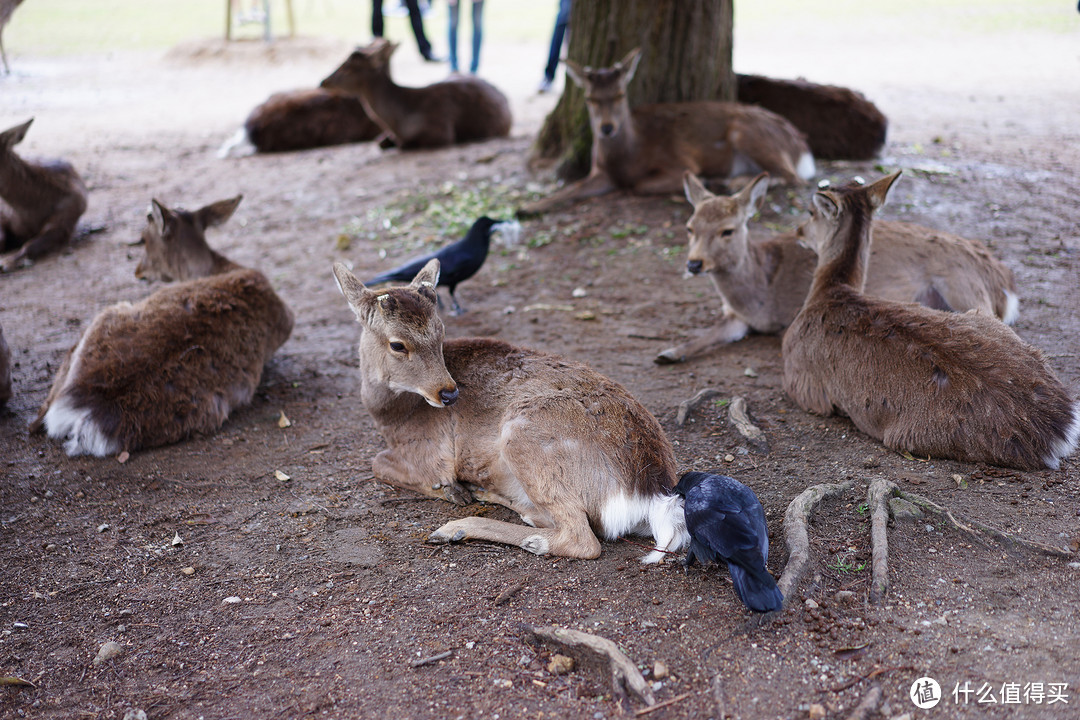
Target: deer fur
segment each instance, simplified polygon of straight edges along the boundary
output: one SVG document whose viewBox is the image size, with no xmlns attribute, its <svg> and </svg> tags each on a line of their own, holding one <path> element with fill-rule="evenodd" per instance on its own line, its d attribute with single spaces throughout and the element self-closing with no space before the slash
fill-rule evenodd
<svg viewBox="0 0 1080 720">
<path fill-rule="evenodd" d="M 2 327 L 0 327 L 0 407 L 3 407 L 12 396 L 11 354 L 4 337 Z"/>
<path fill-rule="evenodd" d="M 631 109 L 626 94 L 640 59 L 640 49 L 634 49 L 611 68 L 594 69 L 566 60 L 567 75 L 584 90 L 593 138 L 591 172 L 583 179 L 570 184 L 550 196 L 522 207 L 519 214 L 536 215 L 572 201 L 603 195 L 620 188 L 640 194 L 678 193 L 684 172 L 722 179 L 749 176 L 765 170 L 784 182 L 800 185 L 815 172 L 813 157 L 801 132 L 785 119 L 763 108 L 739 103 L 714 101 L 648 104 Z"/>
<path fill-rule="evenodd" d="M 747 224 L 764 203 L 769 181 L 760 175 L 734 196 L 717 196 L 708 191 L 694 175 L 685 174 L 685 194 L 695 210 L 687 225 L 690 241 L 687 269 L 691 274 L 708 273 L 722 300 L 722 312 L 716 324 L 701 336 L 661 352 L 654 360 L 661 364 L 681 362 L 745 337 L 750 331 L 769 334 L 779 333 L 793 321 L 808 294 L 818 258 L 812 250 L 799 244 L 799 231 L 762 238 L 752 238 Z M 1012 324 L 1018 315 L 1019 302 L 1012 272 L 992 255 L 982 242 L 904 222 L 874 220 L 874 240 L 866 281 L 865 294 L 901 302 L 916 302 L 941 310 L 963 311 L 976 309 Z"/>
<path fill-rule="evenodd" d="M 292 331 L 293 315 L 262 273 L 236 265 L 207 246 L 204 229 L 224 223 L 234 212 L 241 196 L 192 211 L 170 210 L 154 199 L 143 236 L 146 254 L 135 271 L 138 278 L 182 281 L 164 288 L 137 303 L 119 302 L 98 314 L 65 359 L 31 430 L 45 429 L 51 438 L 64 440 L 68 455 L 90 454 L 100 456 L 177 442 L 197 432 L 210 433 L 221 427 L 233 409 L 249 403 L 260 380 L 263 367 Z"/>
<path fill-rule="evenodd" d="M 322 84 L 323 88 L 341 90 L 358 96 L 369 116 L 379 124 L 393 143 L 403 150 L 422 148 L 432 148 L 509 135 L 512 119 L 508 100 L 505 95 L 488 82 L 473 76 L 456 76 L 419 89 L 394 84 L 389 72 L 390 58 L 399 45 L 379 38 L 366 47 L 355 50 Z"/>
<path fill-rule="evenodd" d="M 673 449 L 656 419 L 621 386 L 581 364 L 483 337 L 443 341 L 444 329 L 435 305 L 440 261 L 432 259 L 408 286 L 371 291 L 340 263 L 333 266 L 338 285 L 363 328 L 359 346 L 362 400 L 389 447 L 374 458 L 372 471 L 377 479 L 427 496 L 461 504 L 476 500 L 502 504 L 518 513 L 527 526 L 480 517 L 469 517 L 448 522 L 429 536 L 432 542 L 451 542 L 471 538 L 516 545 L 532 553 L 594 559 L 602 550 L 597 535 L 610 540 L 627 533 L 652 534 L 657 548 L 643 559 L 655 563 L 688 541 L 681 502 L 671 491 L 676 481 Z"/>
<path fill-rule="evenodd" d="M 1080 405 L 1060 382 L 1038 349 L 1022 341 L 1004 323 L 977 311 L 958 314 L 872 297 L 863 293 L 871 244 L 871 216 L 883 203 L 899 171 L 868 186 L 850 185 L 814 194 L 812 216 L 804 231 L 804 240 L 818 252 L 818 262 L 809 296 L 783 338 L 784 389 L 804 410 L 825 416 L 837 412 L 847 415 L 860 430 L 893 449 L 918 455 L 994 464 L 1028 470 L 1059 467 L 1060 459 L 1074 451 L 1080 436 Z"/>
<path fill-rule="evenodd" d="M 0 215 L 0 253 L 0 271 L 11 271 L 26 261 L 35 260 L 66 245 L 74 233 L 77 222 L 87 208 L 87 188 L 78 174 L 68 162 L 57 160 L 33 162 L 25 161 L 14 152 L 14 147 L 24 139 L 33 119 L 0 133 Z"/>
<path fill-rule="evenodd" d="M 805 80 L 781 80 L 761 76 L 740 74 L 736 76 L 738 102 L 758 105 L 786 118 L 806 136 L 807 142 L 815 158 L 822 160 L 846 159 L 857 160 L 871 159 L 877 155 L 886 141 L 888 121 L 876 106 L 860 93 L 842 87 L 812 83 Z"/>
<path fill-rule="evenodd" d="M 292 151 L 374 140 L 382 134 L 382 128 L 368 116 L 359 98 L 346 92 L 321 88 L 309 88 L 275 93 L 251 111 L 242 129 L 220 149 L 218 157 L 225 157 L 253 152 L 267 153 Z"/>
</svg>

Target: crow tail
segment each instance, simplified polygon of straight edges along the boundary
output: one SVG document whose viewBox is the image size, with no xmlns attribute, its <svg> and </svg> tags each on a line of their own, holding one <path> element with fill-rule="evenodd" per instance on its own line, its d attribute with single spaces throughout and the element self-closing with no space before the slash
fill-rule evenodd
<svg viewBox="0 0 1080 720">
<path fill-rule="evenodd" d="M 753 611 L 761 613 L 779 610 L 783 602 L 783 597 L 774 579 L 764 567 L 751 570 L 735 564 L 728 564 L 729 569 L 736 592 L 744 604 Z"/>
</svg>

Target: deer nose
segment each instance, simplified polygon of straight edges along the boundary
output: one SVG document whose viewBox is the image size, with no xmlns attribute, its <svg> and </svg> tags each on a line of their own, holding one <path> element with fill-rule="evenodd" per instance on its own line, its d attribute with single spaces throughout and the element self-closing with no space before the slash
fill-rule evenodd
<svg viewBox="0 0 1080 720">
<path fill-rule="evenodd" d="M 459 392 L 456 387 L 451 390 L 443 389 L 439 390 L 439 397 L 445 406 L 451 406 L 458 400 Z"/>
<path fill-rule="evenodd" d="M 605 123 L 600 126 L 601 133 L 606 136 L 611 136 L 615 129 L 613 123 Z"/>
<path fill-rule="evenodd" d="M 689 260 L 687 263 L 687 269 L 690 273 L 694 274 L 698 274 L 702 271 L 703 263 L 701 260 Z"/>
</svg>

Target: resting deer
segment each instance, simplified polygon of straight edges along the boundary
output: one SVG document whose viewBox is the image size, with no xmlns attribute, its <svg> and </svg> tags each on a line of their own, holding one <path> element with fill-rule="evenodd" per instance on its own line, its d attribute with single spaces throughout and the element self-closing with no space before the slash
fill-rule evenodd
<svg viewBox="0 0 1080 720">
<path fill-rule="evenodd" d="M 488 82 L 473 76 L 457 76 L 420 88 L 403 87 L 395 84 L 389 74 L 390 58 L 398 45 L 379 38 L 366 47 L 357 49 L 332 74 L 322 81 L 322 88 L 343 90 L 359 97 L 369 116 L 379 124 L 393 144 L 402 149 L 431 148 L 509 135 L 512 119 L 508 101 L 504 94 Z"/>
<path fill-rule="evenodd" d="M 720 295 L 723 307 L 717 323 L 701 336 L 661 352 L 653 359 L 660 364 L 681 362 L 743 338 L 751 331 L 767 334 L 779 333 L 792 322 L 808 294 L 817 260 L 814 251 L 799 244 L 799 231 L 752 240 L 747 224 L 763 204 L 769 180 L 762 174 L 732 197 L 711 194 L 693 174 L 685 174 L 685 193 L 695 210 L 687 225 L 689 236 L 688 271 L 693 274 L 708 273 Z M 902 302 L 916 302 L 941 310 L 963 311 L 977 309 L 1011 324 L 1018 314 L 1018 299 L 1012 272 L 989 252 L 984 243 L 912 224 L 877 220 L 874 224 L 874 242 L 866 279 L 865 294 Z"/>
<path fill-rule="evenodd" d="M 246 120 L 243 128 L 218 151 L 218 157 L 224 157 L 259 152 L 263 153 L 291 151 L 373 140 L 380 136 L 382 129 L 367 114 L 360 99 L 348 93 L 316 88 L 275 93 L 251 111 Z"/>
<path fill-rule="evenodd" d="M 146 254 L 135 269 L 137 278 L 183 281 L 161 289 L 136 304 L 122 302 L 100 312 L 65 359 L 31 430 L 46 429 L 49 437 L 64 440 L 68 455 L 90 454 L 100 456 L 175 442 L 197 432 L 211 433 L 222 425 L 233 409 L 249 403 L 260 380 L 263 366 L 291 334 L 293 315 L 261 272 L 241 267 L 207 247 L 204 229 L 223 223 L 233 214 L 242 197 L 210 204 L 194 212 L 168 209 L 154 199 L 143 236 Z"/>
<path fill-rule="evenodd" d="M 635 49 L 611 68 L 594 69 L 566 60 L 567 75 L 584 90 L 593 138 L 591 171 L 584 179 L 570 184 L 546 198 L 523 206 L 518 214 L 536 215 L 572 201 L 603 195 L 620 188 L 640 194 L 678 193 L 684 172 L 722 179 L 749 176 L 765 170 L 786 183 L 801 184 L 815 173 L 813 157 L 801 132 L 783 117 L 760 107 L 740 103 L 713 101 L 650 104 L 631 109 L 626 94 L 640 59 L 640 49 Z"/>
<path fill-rule="evenodd" d="M 12 396 L 11 355 L 10 350 L 4 338 L 3 331 L 0 327 L 0 407 L 4 406 Z"/>
<path fill-rule="evenodd" d="M 804 239 L 819 255 L 810 294 L 783 338 L 784 390 L 805 410 L 825 416 L 837 411 L 847 415 L 861 431 L 882 441 L 887 447 L 920 455 L 1007 466 L 1027 470 L 1059 467 L 1059 459 L 1073 452 L 1080 437 L 1080 405 L 1059 381 L 1039 350 L 1019 339 L 1007 325 L 978 311 L 957 314 L 871 297 L 862 292 L 870 257 L 872 213 L 883 205 L 899 171 L 868 186 L 851 185 L 815 193 L 811 218 L 804 227 Z"/>
<path fill-rule="evenodd" d="M 440 263 L 432 258 L 408 286 L 370 291 L 340 263 L 333 266 L 337 282 L 363 329 L 359 346 L 362 400 L 389 446 L 375 457 L 372 470 L 377 479 L 424 495 L 464 505 L 474 499 L 502 504 L 517 512 L 529 527 L 477 516 L 450 521 L 430 535 L 431 542 L 450 542 L 472 538 L 515 545 L 530 552 L 581 558 L 597 558 L 601 549 L 597 534 L 610 540 L 626 533 L 652 534 L 657 548 L 643 559 L 655 563 L 687 542 L 681 500 L 671 492 L 676 481 L 673 449 L 655 418 L 618 384 L 579 363 L 483 337 L 443 341 L 444 329 L 435 305 Z"/>
<path fill-rule="evenodd" d="M 12 271 L 25 261 L 35 260 L 66 245 L 74 233 L 77 222 L 87 207 L 87 188 L 77 173 L 69 163 L 60 160 L 29 162 L 19 157 L 12 148 L 24 139 L 33 119 L 0 133 L 0 198 L 8 207 L 0 207 L 0 251 L 7 253 L 0 256 L 0 271 Z"/>
</svg>

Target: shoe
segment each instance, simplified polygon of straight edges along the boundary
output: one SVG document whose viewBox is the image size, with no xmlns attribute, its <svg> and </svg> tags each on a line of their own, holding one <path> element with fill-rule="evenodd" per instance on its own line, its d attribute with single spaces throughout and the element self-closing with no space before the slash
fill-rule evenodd
<svg viewBox="0 0 1080 720">
<path fill-rule="evenodd" d="M 439 57 L 432 53 L 422 54 L 423 60 L 426 62 L 434 63 L 438 63 L 447 62 L 446 58 Z"/>
<path fill-rule="evenodd" d="M 540 95 L 548 92 L 552 90 L 553 86 L 553 80 L 548 78 L 545 76 L 541 83 L 539 85 L 537 91 Z"/>
</svg>

